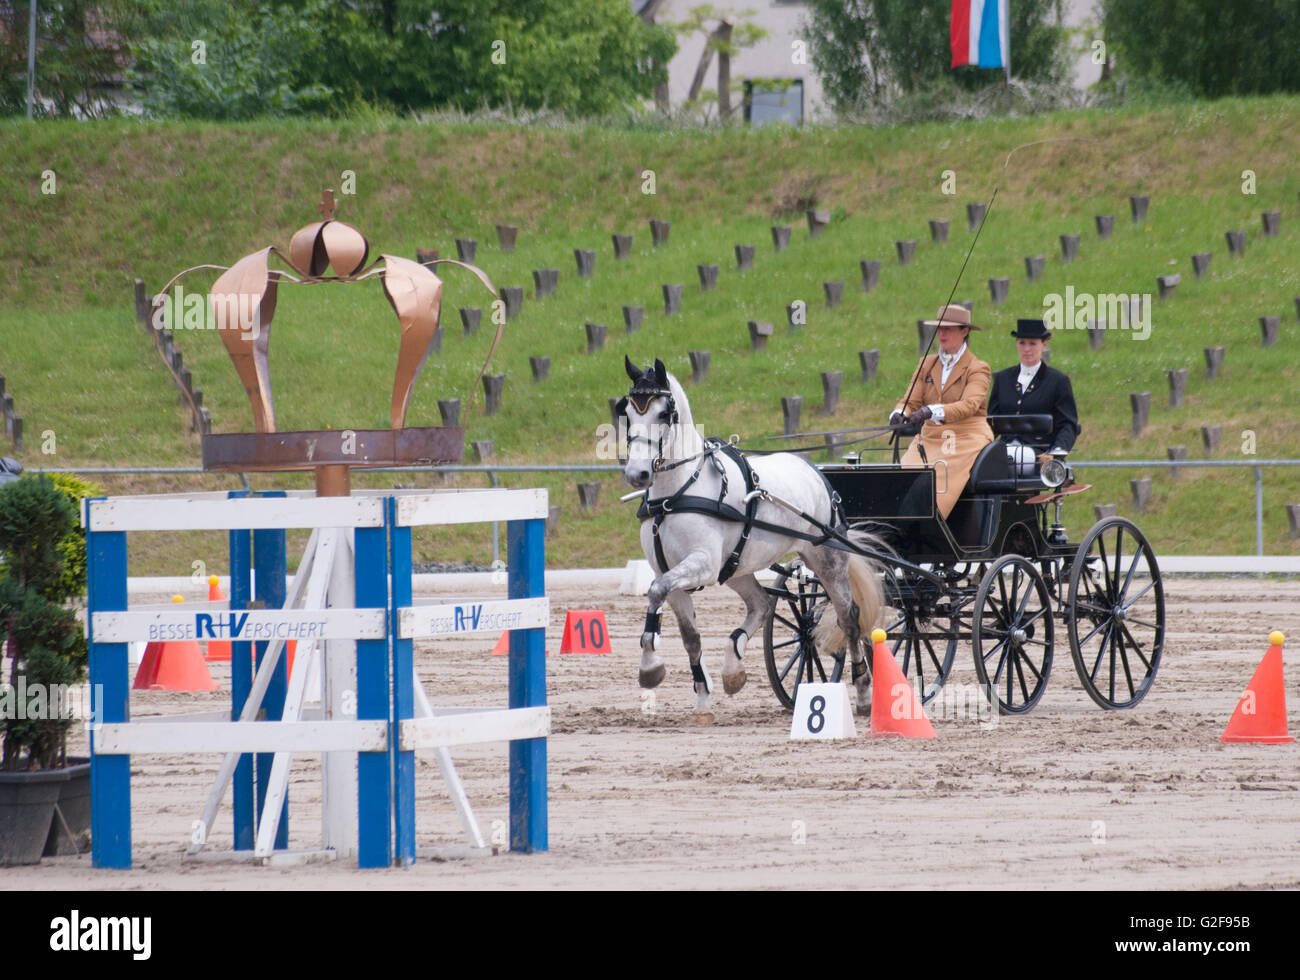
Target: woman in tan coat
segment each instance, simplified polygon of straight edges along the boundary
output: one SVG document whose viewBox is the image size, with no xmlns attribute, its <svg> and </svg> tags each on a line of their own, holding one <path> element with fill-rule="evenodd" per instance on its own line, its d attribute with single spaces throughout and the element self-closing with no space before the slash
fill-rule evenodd
<svg viewBox="0 0 1300 980">
<path fill-rule="evenodd" d="M 976 358 L 966 344 L 969 332 L 981 329 L 971 323 L 969 311 L 959 305 L 940 309 L 938 321 L 926 321 L 926 325 L 936 327 L 940 353 L 923 358 L 903 399 L 899 401 L 890 419 L 891 426 L 904 421 L 922 426 L 920 434 L 913 440 L 902 460 L 904 465 L 934 465 L 941 459 L 945 464 L 936 475 L 936 499 L 941 516 L 947 518 L 966 484 L 973 464 L 981 449 L 993 441 L 993 434 L 986 421 L 986 404 L 991 382 L 991 370 L 988 364 Z"/>
</svg>

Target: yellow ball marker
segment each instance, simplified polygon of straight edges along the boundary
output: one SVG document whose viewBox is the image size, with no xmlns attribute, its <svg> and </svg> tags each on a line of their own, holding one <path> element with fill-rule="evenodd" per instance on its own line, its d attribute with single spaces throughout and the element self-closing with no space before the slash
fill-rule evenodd
<svg viewBox="0 0 1300 980">
<path fill-rule="evenodd" d="M 1277 646 L 1281 646 L 1284 642 L 1284 635 L 1281 631 L 1275 630 L 1270 633 L 1268 639 L 1270 645 Z"/>
<path fill-rule="evenodd" d="M 882 629 L 877 629 L 872 630 L 871 639 L 873 644 L 884 642 L 887 638 L 886 632 Z"/>
</svg>

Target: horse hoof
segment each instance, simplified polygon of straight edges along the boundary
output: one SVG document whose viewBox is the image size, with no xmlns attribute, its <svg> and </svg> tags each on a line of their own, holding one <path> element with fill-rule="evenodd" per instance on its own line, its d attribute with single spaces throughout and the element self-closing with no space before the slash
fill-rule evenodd
<svg viewBox="0 0 1300 980">
<path fill-rule="evenodd" d="M 743 670 L 730 675 L 723 675 L 723 681 L 724 691 L 729 695 L 733 695 L 739 692 L 745 685 L 747 681 L 747 676 Z"/>
<path fill-rule="evenodd" d="M 715 715 L 710 712 L 694 712 L 691 717 L 692 723 L 699 726 L 709 726 L 713 724 L 715 720 Z"/>
<path fill-rule="evenodd" d="M 639 683 L 642 688 L 651 689 L 660 685 L 664 679 L 666 670 L 665 666 L 661 664 L 649 670 L 641 670 L 639 673 Z"/>
</svg>

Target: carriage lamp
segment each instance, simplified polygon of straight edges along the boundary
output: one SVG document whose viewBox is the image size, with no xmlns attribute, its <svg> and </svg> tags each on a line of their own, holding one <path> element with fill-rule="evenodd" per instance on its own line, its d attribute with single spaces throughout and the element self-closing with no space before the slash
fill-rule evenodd
<svg viewBox="0 0 1300 980">
<path fill-rule="evenodd" d="M 1040 470 L 1040 480 L 1046 488 L 1053 489 L 1061 486 L 1068 480 L 1072 480 L 1072 474 L 1064 459 L 1063 454 L 1057 454 L 1044 461 Z M 1069 542 L 1060 517 L 1061 497 L 1057 496 L 1053 502 L 1054 508 L 1053 521 L 1048 530 L 1046 541 L 1053 546 L 1063 546 Z"/>
<path fill-rule="evenodd" d="M 1040 480 L 1045 487 L 1053 489 L 1062 485 L 1069 476 L 1068 468 L 1060 456 L 1054 456 L 1043 463 L 1040 472 Z"/>
<path fill-rule="evenodd" d="M 855 451 L 850 451 L 841 457 L 848 465 L 855 466 L 859 465 L 861 460 L 860 452 Z"/>
</svg>

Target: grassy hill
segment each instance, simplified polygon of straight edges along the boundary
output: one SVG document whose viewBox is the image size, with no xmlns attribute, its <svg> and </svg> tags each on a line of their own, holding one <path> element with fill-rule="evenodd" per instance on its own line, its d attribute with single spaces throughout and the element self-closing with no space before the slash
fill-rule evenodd
<svg viewBox="0 0 1300 980">
<path fill-rule="evenodd" d="M 294 230 L 315 218 L 320 190 L 355 172 L 356 195 L 342 197 L 338 216 L 366 233 L 373 251 L 413 257 L 418 246 L 455 257 L 454 238 L 478 239 L 478 261 L 497 286 L 526 285 L 523 314 L 509 323 L 491 370 L 507 374 L 501 413 L 486 417 L 481 391 L 462 415 L 471 439 L 494 439 L 499 462 L 596 464 L 596 427 L 608 419 L 607 398 L 625 393 L 624 353 L 642 364 L 657 356 L 689 379 L 688 349 L 712 350 L 709 379 L 686 390 L 707 432 L 754 437 L 781 431 L 780 396 L 803 395 L 805 431 L 882 423 L 917 361 L 916 318 L 931 317 L 953 287 L 970 241 L 964 204 L 999 194 L 955 298 L 974 300 L 976 353 L 998 369 L 1016 361 L 1010 330 L 1019 316 L 1040 316 L 1048 293 L 1156 293 L 1155 276 L 1178 271 L 1184 280 L 1170 300 L 1155 300 L 1150 338 L 1113 330 L 1096 352 L 1081 329 L 1057 332 L 1051 363 L 1072 374 L 1084 427 L 1076 459 L 1164 459 L 1166 446 L 1188 445 L 1190 459 L 1202 458 L 1200 425 L 1223 425 L 1222 458 L 1245 459 L 1251 432 L 1258 458 L 1300 457 L 1296 296 L 1300 294 L 1300 174 L 1292 135 L 1300 126 L 1300 98 L 1223 101 L 1144 113 L 1086 113 L 882 130 L 848 128 L 675 133 L 577 128 L 546 130 L 383 123 L 1 125 L 0 366 L 26 424 L 26 465 L 198 465 L 198 442 L 146 331 L 134 324 L 130 283 L 138 275 L 153 289 L 188 265 L 229 262 L 268 243 L 284 246 Z M 281 287 L 270 352 L 280 428 L 386 426 L 398 328 L 377 283 Z M 1253 552 L 1253 474 L 1241 469 L 1187 472 L 1177 481 L 1153 470 L 1153 502 L 1139 520 L 1160 553 Z M 575 483 L 596 475 L 505 475 L 504 485 L 547 485 L 566 515 L 550 544 L 552 564 L 618 564 L 637 553 L 635 522 L 610 474 L 595 512 L 579 515 Z M 444 267 L 444 341 L 415 388 L 409 423 L 437 424 L 437 399 L 467 396 L 490 345 L 490 326 L 464 337 L 456 307 L 490 305 L 491 296 L 465 271 Z M 221 432 L 252 427 L 247 401 L 215 333 L 178 331 L 177 340 Z M 1265 474 L 1265 551 L 1291 553 L 1284 503 L 1300 500 L 1300 472 L 1272 469 Z M 1091 503 L 1114 502 L 1131 514 L 1128 480 L 1140 471 L 1082 471 L 1095 488 L 1065 509 L 1072 537 L 1092 523 Z M 426 559 L 486 561 L 487 531 L 478 528 L 420 542 Z M 235 486 L 229 477 L 135 479 L 107 482 L 114 490 Z M 834 417 L 820 418 L 822 370 L 844 371 L 844 394 Z M 1152 391 L 1151 425 L 1132 437 L 1128 394 Z M 810 240 L 801 207 L 812 200 L 836 215 L 824 236 Z M 1189 368 L 1187 404 L 1169 409 L 1166 369 Z M 531 270 L 559 268 L 558 294 L 534 301 Z M 776 323 L 767 351 L 750 354 L 746 320 Z M 150 569 L 188 573 L 191 549 L 150 558 Z M 881 349 L 878 380 L 859 383 L 858 350 Z M 1228 348 L 1222 376 L 1205 381 L 1203 346 Z M 499 220 L 521 226 L 514 254 L 500 252 L 493 227 Z M 664 316 L 660 284 L 684 283 L 681 314 Z M 1261 348 L 1258 316 L 1282 316 L 1280 343 Z M 608 324 L 606 348 L 587 355 L 584 322 Z M 862 291 L 858 261 L 883 259 L 878 287 Z M 595 276 L 578 279 L 573 248 L 596 249 Z M 646 220 L 671 220 L 669 244 L 652 250 Z M 609 234 L 633 233 L 633 257 L 615 263 Z M 624 334 L 621 306 L 646 306 L 642 330 Z M 1078 262 L 1062 263 L 1058 235 L 1082 235 Z M 1229 259 L 1223 232 L 1247 230 L 1246 256 Z M 551 355 L 550 381 L 532 384 L 528 357 Z M 701 293 L 697 264 L 719 264 L 718 289 Z M 1146 222 L 1129 220 L 1129 194 L 1152 196 Z M 774 253 L 771 224 L 794 224 L 790 249 Z M 1282 210 L 1281 235 L 1262 237 L 1260 211 Z M 733 245 L 757 245 L 753 270 L 737 272 Z M 1011 278 L 1008 302 L 991 304 L 987 279 Z M 807 303 L 807 326 L 788 331 L 786 304 Z M 844 281 L 844 302 L 826 310 L 822 282 Z M 1191 253 L 1213 251 L 1210 275 L 1194 280 Z M 930 243 L 927 220 L 950 220 L 949 243 Z M 1042 280 L 1026 281 L 1024 256 L 1047 256 Z M 1099 241 L 1092 217 L 1115 213 L 1113 238 Z M 893 243 L 916 238 L 915 260 L 899 266 Z M 216 273 L 194 273 L 185 288 L 206 289 Z M 56 193 L 40 193 L 44 171 L 55 171 Z M 1243 170 L 1254 171 L 1257 194 L 1243 194 Z M 56 453 L 42 455 L 42 432 L 54 432 Z M 954 171 L 956 194 L 943 194 L 944 170 Z"/>
</svg>

